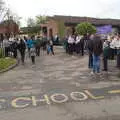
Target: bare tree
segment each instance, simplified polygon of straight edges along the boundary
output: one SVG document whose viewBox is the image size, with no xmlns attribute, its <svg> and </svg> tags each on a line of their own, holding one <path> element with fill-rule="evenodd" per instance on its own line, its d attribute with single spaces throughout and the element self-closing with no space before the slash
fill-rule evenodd
<svg viewBox="0 0 120 120">
<path fill-rule="evenodd" d="M 30 27 L 34 27 L 36 24 L 34 19 L 32 18 L 28 18 L 27 22 L 27 26 Z"/>
<path fill-rule="evenodd" d="M 23 18 L 19 17 L 16 13 L 14 13 L 8 8 L 6 11 L 6 13 L 4 17 L 4 19 L 10 21 L 8 20 L 13 20 L 14 22 L 20 26 L 20 20 Z"/>
<path fill-rule="evenodd" d="M 0 3 L 0 12 L 3 10 L 4 4 L 3 0 L 1 0 Z"/>
<path fill-rule="evenodd" d="M 13 21 L 17 23 L 15 24 L 18 24 L 20 27 L 21 24 L 20 19 L 21 21 L 22 17 L 20 17 L 16 14 L 13 14 Z"/>
<path fill-rule="evenodd" d="M 7 9 L 5 6 L 5 2 L 2 0 L 0 0 L 0 22 L 4 19 L 6 15 Z"/>
<path fill-rule="evenodd" d="M 39 15 L 40 16 L 36 16 L 36 23 L 37 25 L 44 24 L 47 22 L 47 16 L 43 16 Z"/>
</svg>

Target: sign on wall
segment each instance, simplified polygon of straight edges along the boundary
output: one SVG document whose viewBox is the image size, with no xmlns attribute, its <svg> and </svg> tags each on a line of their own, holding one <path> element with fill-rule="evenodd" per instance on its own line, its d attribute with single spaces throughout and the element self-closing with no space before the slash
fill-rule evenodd
<svg viewBox="0 0 120 120">
<path fill-rule="evenodd" d="M 104 25 L 106 26 L 96 27 L 97 31 L 97 34 L 108 34 L 112 32 L 112 26 L 110 25 Z"/>
</svg>

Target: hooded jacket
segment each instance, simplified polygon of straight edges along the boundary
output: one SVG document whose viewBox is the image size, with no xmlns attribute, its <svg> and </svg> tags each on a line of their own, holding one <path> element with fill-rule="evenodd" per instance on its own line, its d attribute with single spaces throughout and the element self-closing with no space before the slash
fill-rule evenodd
<svg viewBox="0 0 120 120">
<path fill-rule="evenodd" d="M 103 45 L 102 41 L 99 36 L 96 36 L 93 40 L 92 44 L 93 46 L 93 54 L 97 56 L 100 56 L 102 54 L 103 50 Z"/>
</svg>

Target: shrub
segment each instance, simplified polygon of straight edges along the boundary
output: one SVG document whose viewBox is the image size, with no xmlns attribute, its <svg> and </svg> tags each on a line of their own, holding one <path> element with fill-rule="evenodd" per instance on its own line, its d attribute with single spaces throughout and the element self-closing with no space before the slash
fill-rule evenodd
<svg viewBox="0 0 120 120">
<path fill-rule="evenodd" d="M 85 22 L 81 23 L 76 26 L 76 32 L 81 35 L 93 34 L 97 32 L 96 31 L 95 25 L 94 27 L 91 23 Z"/>
</svg>

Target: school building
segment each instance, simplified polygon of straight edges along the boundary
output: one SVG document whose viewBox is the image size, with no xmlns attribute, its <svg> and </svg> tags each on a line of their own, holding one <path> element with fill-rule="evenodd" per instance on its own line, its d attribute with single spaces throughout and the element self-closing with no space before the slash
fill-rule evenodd
<svg viewBox="0 0 120 120">
<path fill-rule="evenodd" d="M 48 17 L 47 19 L 47 23 L 45 24 L 41 24 L 41 28 L 44 34 L 46 34 L 48 36 L 54 35 L 53 36 L 57 34 L 61 37 L 62 37 L 67 34 L 73 34 L 75 31 L 75 26 L 80 23 L 83 22 L 89 22 L 96 26 L 97 27 L 101 26 L 110 25 L 112 26 L 113 31 L 118 32 L 120 32 L 120 19 L 103 19 L 88 17 L 80 17 L 70 16 L 66 16 L 54 15 L 56 16 Z"/>
</svg>

